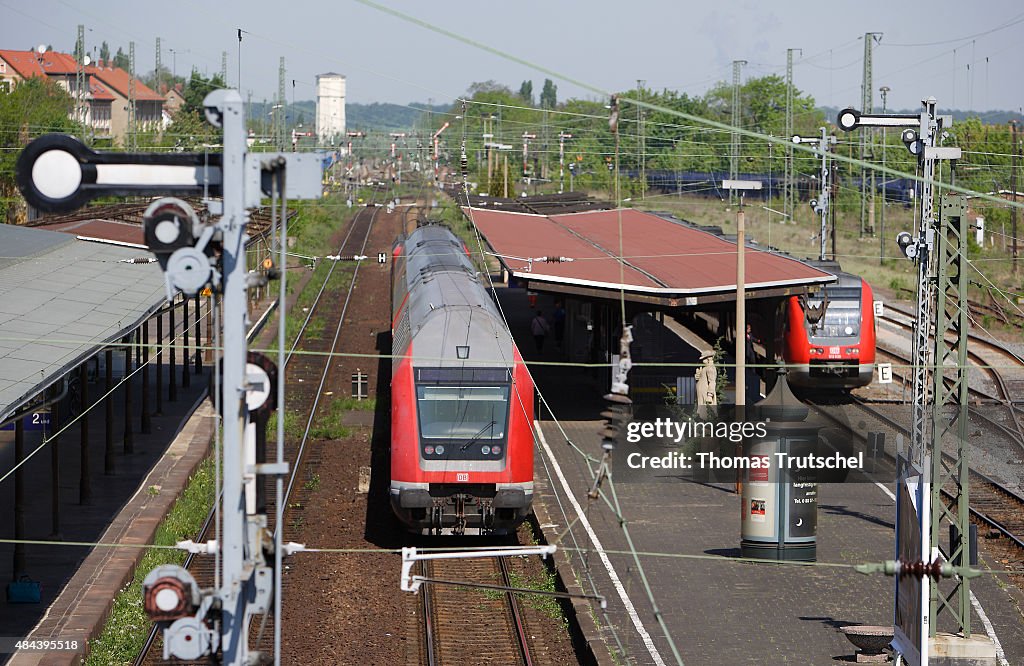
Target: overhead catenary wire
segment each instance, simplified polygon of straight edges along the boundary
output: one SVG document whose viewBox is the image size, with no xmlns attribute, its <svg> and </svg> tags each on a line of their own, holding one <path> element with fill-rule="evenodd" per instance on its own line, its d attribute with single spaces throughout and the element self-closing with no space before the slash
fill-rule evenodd
<svg viewBox="0 0 1024 666">
<path fill-rule="evenodd" d="M 779 567 L 847 569 L 855 570 L 862 565 L 842 562 L 782 560 L 721 555 L 637 550 L 636 555 L 643 557 L 706 561 L 722 563 L 773 565 Z M 0 538 L 0 543 L 31 545 L 120 549 L 150 549 L 179 551 L 191 547 L 185 542 L 178 544 L 137 543 Z M 293 553 L 336 555 L 362 555 L 401 554 L 401 548 L 361 548 L 321 547 L 302 544 L 289 549 Z M 489 546 L 431 547 L 417 547 L 418 552 L 459 552 L 479 550 L 491 551 L 505 549 L 514 554 L 519 547 Z M 1016 571 L 983 567 L 971 568 L 985 575 L 1018 575 Z M 619 549 L 603 549 L 608 554 L 633 556 L 634 551 Z M 588 549 L 561 545 L 558 549 L 580 552 L 584 552 Z"/>
<path fill-rule="evenodd" d="M 455 40 L 505 59 L 560 79 L 594 93 L 609 97 L 614 94 L 600 87 L 578 79 L 540 64 L 501 50 L 398 10 L 387 7 L 371 0 L 355 0 L 359 3 Z M 634 104 L 648 110 L 674 115 L 699 124 L 755 139 L 772 142 L 782 146 L 789 146 L 796 150 L 811 154 L 816 153 L 814 148 L 798 144 L 794 146 L 788 137 L 780 138 L 739 127 L 644 101 L 620 96 L 619 101 Z M 834 160 L 923 183 L 925 179 L 917 174 L 913 176 L 888 167 L 835 153 Z M 943 185 L 946 189 L 1001 203 L 1001 199 L 956 185 Z M 1012 203 L 1013 206 L 1024 209 L 1024 203 Z"/>
</svg>

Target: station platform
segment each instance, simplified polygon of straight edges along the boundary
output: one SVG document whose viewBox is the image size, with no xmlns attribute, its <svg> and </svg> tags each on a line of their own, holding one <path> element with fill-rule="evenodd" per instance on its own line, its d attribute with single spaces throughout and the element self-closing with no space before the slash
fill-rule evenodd
<svg viewBox="0 0 1024 666">
<path fill-rule="evenodd" d="M 588 500 L 593 466 L 583 455 L 599 460 L 601 417 L 610 370 L 533 364 L 530 370 L 558 423 L 543 406 L 538 411 L 539 438 L 535 467 L 535 506 L 547 540 L 560 544 L 559 572 L 570 589 L 606 597 L 608 610 L 576 604 L 576 611 L 598 663 L 663 664 L 822 664 L 855 662 L 855 649 L 838 629 L 847 624 L 890 625 L 893 617 L 894 580 L 881 575 L 865 576 L 848 566 L 893 559 L 895 506 L 887 490 L 873 483 L 822 484 L 819 489 L 817 564 L 809 566 L 740 561 L 740 499 L 731 484 L 679 482 L 603 485 L 608 500 Z M 1021 590 L 987 574 L 971 582 L 985 620 L 975 613 L 975 632 L 996 634 L 1006 664 L 1024 663 L 1024 620 L 1020 614 Z M 533 313 L 523 289 L 496 289 L 520 349 L 527 361 L 559 362 L 563 354 L 550 339 L 539 353 L 528 329 Z M 650 334 L 638 329 L 635 344 L 649 351 L 663 345 L 644 338 Z M 552 298 L 541 294 L 535 305 L 550 318 Z M 693 368 L 675 367 L 671 371 L 692 376 Z M 673 362 L 688 355 L 675 353 Z"/>
<path fill-rule="evenodd" d="M 180 385 L 181 362 L 179 354 L 177 399 L 172 403 L 165 394 L 161 414 L 151 416 L 150 433 L 141 432 L 139 416 L 139 381 L 136 377 L 133 399 L 133 451 L 124 453 L 124 391 L 114 391 L 115 453 L 113 474 L 104 474 L 105 438 L 104 404 L 100 403 L 90 413 L 88 454 L 92 493 L 86 504 L 80 500 L 81 464 L 80 424 L 72 424 L 62 435 L 39 450 L 23 466 L 30 500 L 26 507 L 26 539 L 54 543 L 26 544 L 24 575 L 42 584 L 42 598 L 39 604 L 0 603 L 0 634 L 40 639 L 83 640 L 89 628 L 101 627 L 114 597 L 132 575 L 135 563 L 145 549 L 98 548 L 61 544 L 98 542 L 151 543 L 153 532 L 199 462 L 206 455 L 213 432 L 212 409 L 201 424 L 185 425 L 205 396 L 209 380 L 209 367 L 191 377 L 190 387 Z M 73 663 L 73 652 L 21 653 L 12 663 Z M 59 447 L 59 520 L 54 531 L 54 508 L 50 494 L 53 447 Z M 0 466 L 5 472 L 15 465 L 13 430 L 0 432 Z M 11 581 L 15 545 L 0 543 L 0 580 Z M 30 454 L 42 445 L 42 432 L 28 430 L 25 439 L 25 450 Z M 14 482 L 0 484 L 0 504 L 14 506 Z M 13 511 L 0 512 L 0 535 L 13 535 Z M 104 368 L 101 363 L 100 380 L 88 390 L 93 401 L 102 394 Z M 115 354 L 114 377 L 119 381 L 123 373 L 122 354 Z M 172 368 L 165 362 L 163 372 L 166 379 Z M 0 654 L 0 664 L 12 655 Z"/>
</svg>

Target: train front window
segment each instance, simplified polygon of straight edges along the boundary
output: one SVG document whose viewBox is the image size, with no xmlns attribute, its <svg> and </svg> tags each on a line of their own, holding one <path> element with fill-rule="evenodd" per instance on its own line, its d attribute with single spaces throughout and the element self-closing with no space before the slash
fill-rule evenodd
<svg viewBox="0 0 1024 666">
<path fill-rule="evenodd" d="M 462 442 L 480 443 L 503 442 L 506 436 L 507 416 L 510 386 L 436 386 L 418 385 L 417 390 L 417 401 L 421 438 L 426 442 L 433 440 L 443 446 L 459 447 Z"/>
<path fill-rule="evenodd" d="M 829 299 L 824 316 L 817 324 L 807 323 L 808 330 L 812 338 L 847 338 L 859 336 L 861 321 L 861 311 L 859 299 Z M 822 302 L 809 299 L 808 306 L 812 308 L 819 307 Z"/>
</svg>

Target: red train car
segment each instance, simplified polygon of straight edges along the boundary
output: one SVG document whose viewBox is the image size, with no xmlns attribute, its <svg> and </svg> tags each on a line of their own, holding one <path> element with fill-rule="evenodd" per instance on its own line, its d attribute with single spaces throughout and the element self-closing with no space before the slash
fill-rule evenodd
<svg viewBox="0 0 1024 666">
<path fill-rule="evenodd" d="M 392 268 L 392 345 L 390 498 L 395 514 L 411 530 L 423 533 L 504 533 L 512 531 L 529 513 L 533 495 L 534 383 L 500 314 L 469 259 L 464 245 L 444 226 L 430 225 L 421 227 L 395 245 Z"/>
<path fill-rule="evenodd" d="M 847 390 L 870 384 L 873 376 L 876 351 L 873 293 L 868 283 L 858 276 L 842 272 L 836 264 L 827 265 L 821 267 L 837 275 L 837 282 L 824 287 L 823 292 L 812 298 L 792 297 L 786 301 L 783 349 L 784 359 L 788 369 L 788 380 L 791 385 L 806 388 Z"/>
</svg>

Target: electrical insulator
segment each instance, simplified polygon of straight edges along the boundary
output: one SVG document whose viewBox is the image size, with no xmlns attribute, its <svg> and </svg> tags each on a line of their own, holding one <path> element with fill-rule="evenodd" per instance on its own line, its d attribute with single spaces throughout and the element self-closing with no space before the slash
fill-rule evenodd
<svg viewBox="0 0 1024 666">
<path fill-rule="evenodd" d="M 611 393 L 603 396 L 607 403 L 606 408 L 600 415 L 606 420 L 600 432 L 602 439 L 602 460 L 587 496 L 595 500 L 599 495 L 599 490 L 602 482 L 609 472 L 612 452 L 623 425 L 630 417 L 631 399 L 627 396 L 616 393 Z"/>
</svg>

